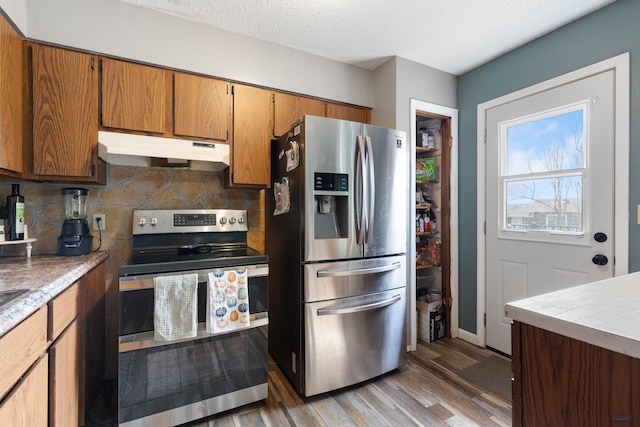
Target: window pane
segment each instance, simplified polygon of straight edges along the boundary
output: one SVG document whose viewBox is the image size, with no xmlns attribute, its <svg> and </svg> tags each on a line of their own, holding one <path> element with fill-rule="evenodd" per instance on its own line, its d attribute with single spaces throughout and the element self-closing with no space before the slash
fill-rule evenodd
<svg viewBox="0 0 640 427">
<path fill-rule="evenodd" d="M 584 118 L 583 109 L 578 110 L 507 127 L 506 164 L 506 175 L 510 176 L 532 173 L 560 171 L 584 168 L 585 164 L 584 133 Z"/>
<path fill-rule="evenodd" d="M 506 181 L 506 215 L 504 227 L 508 230 L 539 230 L 569 232 L 583 232 L 582 198 L 582 175 L 574 175 L 542 179 Z"/>
</svg>

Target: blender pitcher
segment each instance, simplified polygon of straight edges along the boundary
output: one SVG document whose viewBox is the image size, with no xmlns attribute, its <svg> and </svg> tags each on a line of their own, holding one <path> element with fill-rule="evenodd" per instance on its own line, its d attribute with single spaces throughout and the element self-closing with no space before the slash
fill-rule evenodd
<svg viewBox="0 0 640 427">
<path fill-rule="evenodd" d="M 65 256 L 83 255 L 91 252 L 93 236 L 91 235 L 86 218 L 88 189 L 80 188 L 64 188 L 62 191 L 62 198 L 64 213 L 64 221 L 61 234 L 58 238 L 59 254 Z"/>
</svg>

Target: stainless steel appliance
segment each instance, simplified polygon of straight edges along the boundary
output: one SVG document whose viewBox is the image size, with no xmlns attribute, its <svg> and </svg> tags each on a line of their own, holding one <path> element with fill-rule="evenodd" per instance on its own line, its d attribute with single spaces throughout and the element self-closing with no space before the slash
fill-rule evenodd
<svg viewBox="0 0 640 427">
<path fill-rule="evenodd" d="M 309 396 L 339 388 L 369 379 L 401 366 L 406 362 L 405 316 L 406 312 L 406 213 L 407 206 L 406 145 L 404 132 L 352 122 L 311 116 L 306 116 L 287 133 L 272 143 L 272 178 L 278 193 L 267 198 L 266 227 L 266 246 L 270 259 L 270 301 L 269 352 L 299 392 Z"/>
<path fill-rule="evenodd" d="M 245 210 L 139 210 L 133 212 L 133 239 L 131 261 L 119 269 L 119 298 L 118 421 L 121 426 L 177 425 L 267 398 L 268 258 L 247 246 L 247 216 Z M 196 338 L 172 341 L 154 341 L 154 277 L 183 274 L 198 274 L 197 307 L 198 328 Z M 247 271 L 248 281 L 250 327 L 220 334 L 207 334 L 205 326 L 208 272 L 220 273 L 228 270 Z"/>
</svg>

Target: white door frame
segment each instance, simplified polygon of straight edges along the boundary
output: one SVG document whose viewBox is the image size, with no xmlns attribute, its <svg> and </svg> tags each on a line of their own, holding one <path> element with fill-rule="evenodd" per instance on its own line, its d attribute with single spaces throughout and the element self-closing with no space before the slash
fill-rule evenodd
<svg viewBox="0 0 640 427">
<path fill-rule="evenodd" d="M 434 114 L 451 118 L 450 189 L 450 258 L 451 262 L 450 281 L 451 298 L 453 302 L 450 308 L 451 320 L 450 328 L 452 337 L 458 337 L 458 267 L 459 263 L 458 244 L 458 110 L 453 108 L 430 103 L 410 98 L 410 118 L 411 164 L 409 201 L 410 217 L 408 224 L 408 261 L 412 267 L 408 268 L 409 272 L 409 302 L 408 306 L 409 314 L 410 351 L 415 351 L 417 346 L 416 286 L 415 249 L 416 242 L 415 229 L 411 224 L 415 224 L 415 207 L 416 203 L 415 196 L 416 191 L 415 174 L 416 155 L 415 144 L 417 139 L 415 122 L 417 111 Z"/>
<path fill-rule="evenodd" d="M 483 103 L 477 106 L 477 312 L 477 334 L 460 330 L 460 337 L 482 347 L 486 346 L 486 328 L 484 321 L 486 302 L 485 239 L 484 228 L 486 212 L 486 179 L 485 158 L 486 113 L 490 108 L 528 96 L 609 70 L 615 71 L 614 137 L 614 194 L 614 253 L 615 261 L 614 276 L 627 274 L 629 265 L 628 242 L 629 218 L 629 154 L 630 132 L 630 58 L 628 52 L 612 58 Z"/>
</svg>

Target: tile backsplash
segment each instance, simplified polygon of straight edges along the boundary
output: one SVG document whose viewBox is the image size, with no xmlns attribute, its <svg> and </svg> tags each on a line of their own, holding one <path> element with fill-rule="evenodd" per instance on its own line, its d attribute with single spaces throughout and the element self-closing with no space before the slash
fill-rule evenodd
<svg viewBox="0 0 640 427">
<path fill-rule="evenodd" d="M 224 174 L 167 168 L 142 168 L 108 165 L 108 182 L 106 186 L 20 182 L 20 193 L 25 199 L 25 224 L 29 226 L 29 236 L 38 239 L 33 244 L 33 255 L 57 255 L 57 241 L 63 221 L 63 211 L 61 189 L 67 187 L 81 187 L 89 190 L 87 216 L 90 224 L 93 213 L 101 213 L 105 215 L 106 230 L 102 234 L 100 243 L 98 231 L 91 231 L 94 236 L 93 249 L 107 250 L 110 254 L 106 266 L 107 324 L 107 354 L 108 376 L 115 375 L 117 333 L 118 269 L 129 258 L 131 251 L 132 211 L 138 209 L 194 209 L 213 208 L 244 209 L 248 210 L 248 245 L 262 252 L 265 248 L 264 235 L 264 190 L 247 190 L 225 189 L 224 184 Z M 0 246 L 0 257 L 13 256 L 25 256 L 24 244 Z M 0 183 L 0 207 L 5 205 L 7 195 L 11 194 L 11 182 Z"/>
</svg>

